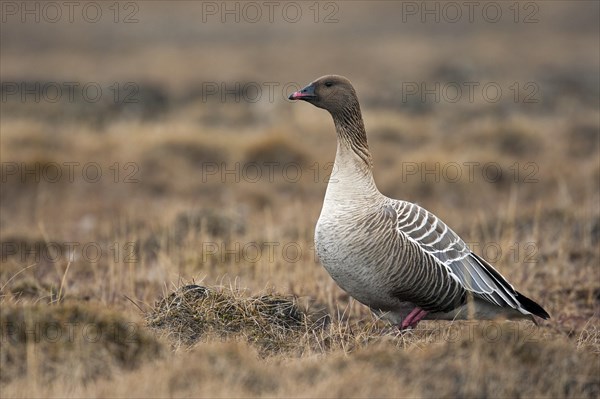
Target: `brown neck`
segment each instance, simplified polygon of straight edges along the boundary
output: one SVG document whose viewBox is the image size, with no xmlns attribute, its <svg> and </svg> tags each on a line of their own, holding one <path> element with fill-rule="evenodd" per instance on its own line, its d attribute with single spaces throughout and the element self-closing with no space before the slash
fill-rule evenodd
<svg viewBox="0 0 600 399">
<path fill-rule="evenodd" d="M 336 114 L 332 114 L 339 142 L 347 146 L 363 161 L 369 169 L 372 168 L 372 158 L 368 146 L 366 133 L 363 122 L 360 107 L 357 100 Z"/>
</svg>

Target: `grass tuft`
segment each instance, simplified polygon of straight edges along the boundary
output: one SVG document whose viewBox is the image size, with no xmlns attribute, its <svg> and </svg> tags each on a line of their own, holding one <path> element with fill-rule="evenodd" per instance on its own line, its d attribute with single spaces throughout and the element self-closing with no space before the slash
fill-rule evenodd
<svg viewBox="0 0 600 399">
<path fill-rule="evenodd" d="M 157 302 L 155 306 L 146 316 L 149 327 L 166 335 L 175 347 L 190 346 L 202 341 L 218 339 L 230 339 L 241 338 L 255 346 L 263 356 L 298 351 L 300 342 L 304 336 L 308 336 L 317 324 L 311 321 L 311 316 L 307 310 L 300 306 L 296 298 L 272 293 L 249 297 L 241 291 L 223 288 L 209 288 L 192 284 L 180 287 L 174 292 Z"/>
</svg>

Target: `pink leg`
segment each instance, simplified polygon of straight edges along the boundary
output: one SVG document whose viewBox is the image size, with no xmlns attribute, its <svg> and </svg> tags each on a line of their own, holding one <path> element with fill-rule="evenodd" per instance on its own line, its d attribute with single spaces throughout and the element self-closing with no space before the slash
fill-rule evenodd
<svg viewBox="0 0 600 399">
<path fill-rule="evenodd" d="M 423 310 L 416 306 L 403 320 L 400 327 L 401 330 L 405 330 L 409 327 L 414 328 L 418 323 L 421 320 L 429 313 Z"/>
</svg>

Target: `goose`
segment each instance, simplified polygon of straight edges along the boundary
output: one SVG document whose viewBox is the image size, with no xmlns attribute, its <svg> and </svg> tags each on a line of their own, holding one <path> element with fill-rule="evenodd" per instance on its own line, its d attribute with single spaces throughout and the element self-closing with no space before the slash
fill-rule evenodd
<svg viewBox="0 0 600 399">
<path fill-rule="evenodd" d="M 347 78 L 337 75 L 326 75 L 290 95 L 289 100 L 301 100 L 328 111 L 332 116 L 337 136 L 337 147 L 332 177 L 328 183 L 321 213 L 315 228 L 315 247 L 319 260 L 337 285 L 359 302 L 369 307 L 374 314 L 393 323 L 401 330 L 414 328 L 421 320 L 510 319 L 529 319 L 536 323 L 534 315 L 547 320 L 550 316 L 540 305 L 520 293 L 496 270 L 484 259 L 471 251 L 462 239 L 439 218 L 416 204 L 383 196 L 375 185 L 372 171 L 373 165 L 358 99 L 352 84 Z"/>
</svg>

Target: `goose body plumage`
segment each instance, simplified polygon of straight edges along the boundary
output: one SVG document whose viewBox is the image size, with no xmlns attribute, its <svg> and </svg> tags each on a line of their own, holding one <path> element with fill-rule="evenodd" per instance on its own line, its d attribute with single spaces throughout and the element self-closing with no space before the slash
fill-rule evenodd
<svg viewBox="0 0 600 399">
<path fill-rule="evenodd" d="M 389 198 L 380 193 L 375 184 L 372 172 L 372 162 L 358 100 L 352 84 L 345 77 L 330 75 L 318 79 L 303 89 L 292 94 L 289 99 L 302 99 L 330 112 L 333 118 L 338 140 L 335 160 L 320 216 L 315 229 L 315 247 L 320 261 L 337 284 L 354 298 L 368 307 L 374 312 L 402 328 L 414 327 L 421 319 L 490 319 L 501 317 L 512 319 L 549 316 L 541 306 L 516 291 L 510 283 L 486 261 L 471 251 L 462 239 L 436 216 L 416 204 Z"/>
</svg>

